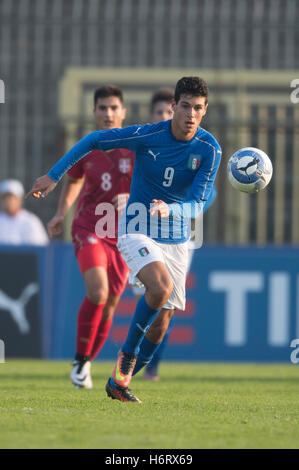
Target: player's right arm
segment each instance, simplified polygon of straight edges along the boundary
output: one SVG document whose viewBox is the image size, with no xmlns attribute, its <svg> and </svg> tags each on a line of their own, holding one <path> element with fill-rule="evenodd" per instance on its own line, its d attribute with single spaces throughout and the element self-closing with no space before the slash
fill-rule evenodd
<svg viewBox="0 0 299 470">
<path fill-rule="evenodd" d="M 64 180 L 55 216 L 51 219 L 47 225 L 48 233 L 50 237 L 61 235 L 62 231 L 64 218 L 67 213 L 77 199 L 83 186 L 84 178 L 75 179 L 68 175 L 67 174 Z"/>
<path fill-rule="evenodd" d="M 32 195 L 37 198 L 44 197 L 55 188 L 57 184 L 62 177 L 69 169 L 90 152 L 95 149 L 107 150 L 115 148 L 125 148 L 135 152 L 146 138 L 158 132 L 164 132 L 158 128 L 159 124 L 150 124 L 129 126 L 125 128 L 121 128 L 92 132 L 82 139 L 69 150 L 50 170 L 47 175 L 42 176 L 36 180 L 31 190 L 27 193 L 26 198 Z"/>
</svg>

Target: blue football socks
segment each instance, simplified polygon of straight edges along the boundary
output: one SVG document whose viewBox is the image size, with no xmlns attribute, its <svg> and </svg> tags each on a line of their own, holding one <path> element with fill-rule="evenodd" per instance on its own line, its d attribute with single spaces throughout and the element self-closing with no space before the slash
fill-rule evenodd
<svg viewBox="0 0 299 470">
<path fill-rule="evenodd" d="M 137 303 L 135 312 L 131 322 L 126 341 L 121 348 L 123 352 L 138 355 L 141 343 L 147 331 L 157 315 L 160 309 L 156 310 L 151 308 L 146 302 L 144 296 L 142 296 Z"/>
<path fill-rule="evenodd" d="M 155 368 L 157 369 L 162 358 L 165 348 L 167 345 L 169 337 L 174 321 L 174 316 L 172 316 L 167 330 L 161 343 L 159 343 L 159 347 L 156 349 L 154 353 L 151 362 L 147 365 L 150 367 Z M 140 353 L 142 350 L 142 345 L 141 343 L 141 348 Z"/>
<path fill-rule="evenodd" d="M 140 370 L 150 362 L 156 350 L 160 347 L 161 343 L 157 343 L 157 344 L 150 342 L 145 336 L 140 346 L 140 350 L 137 359 L 133 373 L 133 376 L 137 374 Z"/>
</svg>

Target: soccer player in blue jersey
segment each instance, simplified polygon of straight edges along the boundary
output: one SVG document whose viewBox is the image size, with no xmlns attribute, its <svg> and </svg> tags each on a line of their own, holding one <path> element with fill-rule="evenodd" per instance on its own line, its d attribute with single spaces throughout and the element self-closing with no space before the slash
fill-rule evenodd
<svg viewBox="0 0 299 470">
<path fill-rule="evenodd" d="M 146 289 L 145 295 L 138 301 L 130 326 L 126 340 L 120 350 L 113 372 L 106 385 L 106 392 L 111 398 L 123 401 L 141 402 L 128 388 L 131 381 L 141 343 L 147 331 L 162 307 L 185 309 L 185 283 L 187 264 L 187 244 L 190 234 L 190 219 L 197 219 L 212 190 L 221 157 L 221 149 L 217 141 L 211 134 L 200 127 L 201 120 L 206 113 L 208 104 L 208 89 L 205 81 L 197 77 L 183 77 L 178 82 L 175 89 L 174 115 L 172 119 L 153 124 L 137 125 L 124 128 L 93 132 L 82 139 L 59 160 L 47 174 L 37 179 L 27 196 L 44 197 L 56 187 L 57 183 L 68 169 L 95 148 L 105 150 L 113 148 L 126 148 L 135 152 L 135 161 L 129 201 L 120 221 L 118 231 L 118 247 L 130 269 L 130 283 L 143 283 Z M 148 343 L 147 355 L 153 354 L 160 343 Z M 165 327 L 161 324 L 161 332 Z"/>
<path fill-rule="evenodd" d="M 168 308 L 166 309 L 162 308 L 149 329 L 140 346 L 140 350 L 133 374 L 134 375 L 145 365 L 144 379 L 158 381 L 159 380 L 158 369 L 173 325 L 173 317 L 175 309 Z M 173 118 L 174 90 L 167 88 L 161 88 L 154 93 L 151 100 L 150 109 L 150 122 L 155 123 Z M 187 275 L 190 268 L 196 246 L 191 239 L 188 244 L 188 254 Z M 204 203 L 203 213 L 213 204 L 217 193 L 214 185 L 208 200 Z M 144 295 L 145 291 L 144 287 L 133 286 L 133 291 L 136 296 Z M 151 353 L 152 347 L 151 343 L 159 344 L 153 356 Z M 168 324 L 168 327 L 165 333 L 163 332 Z M 163 333 L 164 335 L 162 342 L 161 340 Z"/>
</svg>

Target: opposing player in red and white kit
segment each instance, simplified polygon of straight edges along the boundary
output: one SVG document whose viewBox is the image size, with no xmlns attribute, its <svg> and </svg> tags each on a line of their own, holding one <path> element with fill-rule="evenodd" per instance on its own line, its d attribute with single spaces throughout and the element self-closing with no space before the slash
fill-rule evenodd
<svg viewBox="0 0 299 470">
<path fill-rule="evenodd" d="M 76 200 L 81 191 L 72 226 L 72 237 L 76 255 L 86 288 L 86 295 L 79 309 L 77 323 L 76 353 L 71 374 L 71 380 L 76 388 L 92 388 L 92 381 L 90 373 L 91 360 L 97 356 L 107 338 L 112 322 L 115 309 L 126 284 L 129 270 L 116 246 L 116 234 L 118 222 L 118 216 L 126 205 L 129 195 L 134 159 L 134 153 L 126 149 L 116 149 L 109 151 L 95 150 L 69 170 L 65 179 L 55 217 L 48 224 L 48 230 L 50 237 L 58 235 L 62 232 L 62 226 L 65 215 Z M 104 130 L 121 127 L 126 114 L 121 90 L 113 85 L 106 85 L 96 90 L 94 96 L 94 116 L 98 130 Z M 109 203 L 115 206 L 112 217 L 116 219 L 111 224 L 109 219 L 109 227 L 115 227 L 114 233 L 104 238 L 101 229 L 105 230 L 104 220 L 108 219 L 102 203 Z"/>
</svg>

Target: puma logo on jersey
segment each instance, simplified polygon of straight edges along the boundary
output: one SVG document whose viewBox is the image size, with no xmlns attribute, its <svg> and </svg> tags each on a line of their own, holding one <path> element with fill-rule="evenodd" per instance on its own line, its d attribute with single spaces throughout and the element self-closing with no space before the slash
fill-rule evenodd
<svg viewBox="0 0 299 470">
<path fill-rule="evenodd" d="M 148 153 L 154 157 L 154 160 L 156 160 L 157 156 L 161 154 L 160 153 L 154 154 L 155 153 L 151 150 L 148 150 Z"/>
<path fill-rule="evenodd" d="M 138 127 L 137 130 L 132 134 L 135 135 L 135 134 L 139 135 L 139 131 L 141 128 L 142 127 Z"/>
</svg>

